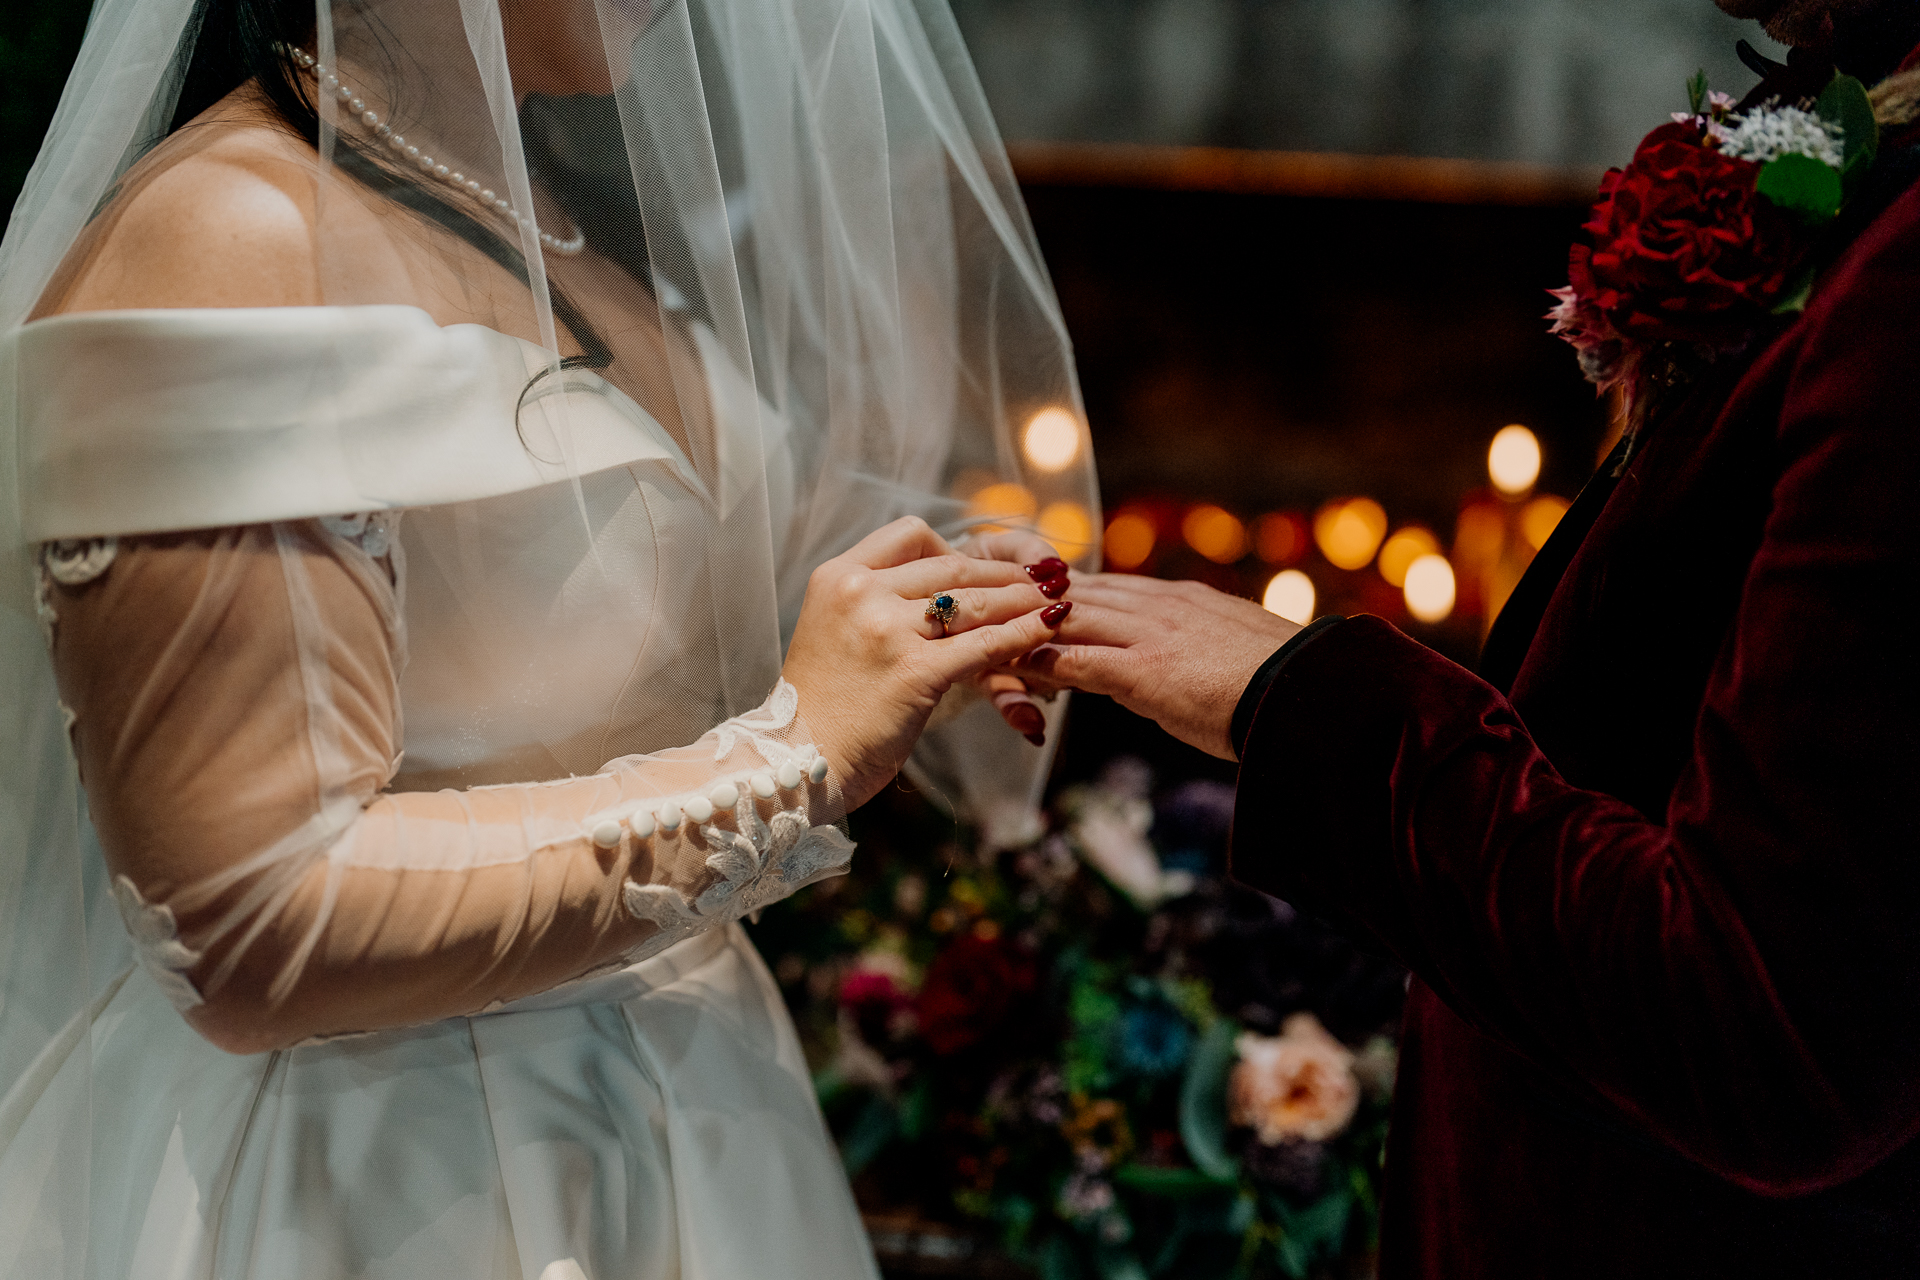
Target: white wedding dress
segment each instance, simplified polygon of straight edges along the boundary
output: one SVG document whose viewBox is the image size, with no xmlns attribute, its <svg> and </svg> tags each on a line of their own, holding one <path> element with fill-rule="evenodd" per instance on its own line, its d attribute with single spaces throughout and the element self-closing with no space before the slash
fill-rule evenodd
<svg viewBox="0 0 1920 1280">
<path fill-rule="evenodd" d="M 17 1198 L 58 1148 L 41 1131 L 40 1094 L 91 1049 L 91 1224 L 85 1275 L 163 1280 L 240 1277 L 551 1280 L 789 1276 L 839 1280 L 877 1273 L 779 991 L 738 923 L 719 922 L 647 958 L 481 1014 L 240 1057 L 214 1048 L 181 1018 L 168 930 L 144 927 L 137 902 L 124 904 L 141 960 L 108 980 L 87 1024 L 45 1053 L 0 1105 L 0 1184 Z M 406 735 L 396 790 L 536 781 L 564 762 L 695 740 L 716 722 L 721 690 L 697 688 L 687 656 L 720 644 L 702 548 L 715 507 L 667 434 L 631 400 L 590 376 L 567 397 L 580 486 L 546 482 L 516 432 L 515 408 L 529 374 L 547 363 L 537 348 L 474 326 L 437 329 L 423 313 L 392 307 L 84 315 L 27 325 L 11 344 L 35 521 L 50 537 L 410 508 L 330 521 L 340 533 L 394 563 L 407 653 L 399 688 Z M 552 626 L 575 553 L 543 561 L 540 532 L 569 526 L 583 500 L 605 554 L 652 554 L 626 578 L 648 602 L 670 602 L 678 626 L 635 630 L 609 601 L 609 628 Z M 511 572 L 486 576 L 484 627 L 465 609 L 477 596 L 453 564 L 474 522 L 530 540 Z M 311 348 L 316 329 L 354 334 L 356 361 L 332 383 L 288 352 Z M 722 359 L 708 358 L 712 403 L 738 407 L 753 394 Z M 64 583 L 113 573 L 113 543 L 95 542 L 66 569 Z M 34 1209 L 28 1196 L 0 1206 L 0 1241 Z M 126 462 L 108 472 L 87 462 L 105 453 Z M 790 503 L 774 461 L 772 501 Z M 444 449 L 439 433 L 458 429 L 462 447 Z M 35 1274 L 31 1256 L 4 1273 Z"/>
<path fill-rule="evenodd" d="M 1019 526 L 1091 569 L 1103 523 L 1068 336 L 1011 168 L 945 0 L 93 0 L 85 43 L 0 245 L 0 1280 L 848 1280 L 875 1267 L 780 998 L 738 921 L 849 864 L 839 780 L 808 738 L 809 709 L 779 676 L 812 572 L 888 521 L 915 514 L 949 537 Z M 983 830 L 1030 824 L 1047 761 L 979 698 L 922 737 L 914 767 Z M 1077 427 L 1072 456 L 1024 447 L 1041 416 Z"/>
</svg>

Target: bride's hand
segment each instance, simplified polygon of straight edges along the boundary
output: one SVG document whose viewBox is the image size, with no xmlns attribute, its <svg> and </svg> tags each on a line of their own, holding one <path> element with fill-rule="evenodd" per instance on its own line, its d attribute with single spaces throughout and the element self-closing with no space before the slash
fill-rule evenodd
<svg viewBox="0 0 1920 1280">
<path fill-rule="evenodd" d="M 989 534 L 967 542 L 964 553 L 1020 565 L 1049 599 L 1059 600 L 1070 589 L 1068 565 L 1058 557 L 1052 545 L 1031 531 L 1015 529 Z M 1037 746 L 1044 745 L 1046 720 L 1026 681 L 1021 676 L 1004 671 L 988 671 L 975 677 L 974 683 L 1011 727 Z"/>
<path fill-rule="evenodd" d="M 955 684 L 1011 662 L 1050 640 L 1069 609 L 1048 598 L 1019 564 L 955 554 L 922 520 L 910 517 L 886 526 L 813 572 L 782 675 L 800 692 L 800 715 L 837 776 L 849 810 L 867 801 L 896 775 L 941 697 Z M 944 592 L 953 595 L 958 613 L 945 628 L 926 614 L 931 596 Z"/>
</svg>

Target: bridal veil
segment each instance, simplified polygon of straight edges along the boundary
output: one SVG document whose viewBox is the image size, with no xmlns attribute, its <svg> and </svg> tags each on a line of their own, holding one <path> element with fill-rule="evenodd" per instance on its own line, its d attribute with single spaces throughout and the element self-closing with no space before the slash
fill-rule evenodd
<svg viewBox="0 0 1920 1280">
<path fill-rule="evenodd" d="M 705 733 L 759 732 L 810 570 L 888 519 L 915 513 L 950 535 L 1007 525 L 1037 528 L 1071 562 L 1092 557 L 1100 518 L 1067 336 L 999 139 L 942 0 L 318 0 L 310 39 L 283 45 L 285 83 L 314 107 L 314 135 L 297 177 L 310 227 L 313 306 L 156 317 L 143 311 L 43 318 L 132 200 L 229 127 L 215 115 L 176 129 L 209 5 L 191 0 L 97 0 L 79 60 L 0 247 L 0 1098 L 0 1149 L 30 1153 L 38 1195 L 0 1205 L 0 1267 L 82 1275 L 95 1139 L 91 1027 L 135 954 L 87 808 L 47 647 L 48 590 L 98 574 L 119 538 L 312 520 L 364 552 L 374 582 L 388 512 L 441 510 L 414 600 L 396 624 L 458 627 L 513 661 L 513 620 L 528 613 L 503 584 L 539 565 L 539 627 L 572 638 L 568 662 L 622 653 L 620 638 L 645 631 L 666 655 L 641 672 L 658 715 L 585 734 L 564 681 L 524 681 L 506 715 L 551 777 L 591 774 L 614 756 L 664 760 Z M 928 736 L 918 765 L 978 820 L 1030 800 L 1044 762 L 979 702 Z M 645 461 L 670 469 L 701 513 L 696 539 L 614 519 L 600 478 Z M 515 23 L 565 26 L 542 37 L 573 60 L 563 73 L 513 53 Z M 532 780 L 466 771 L 451 729 L 445 758 L 410 763 L 443 786 Z M 542 502 L 459 505 L 538 492 Z M 323 765 L 343 748 L 314 736 Z"/>
</svg>

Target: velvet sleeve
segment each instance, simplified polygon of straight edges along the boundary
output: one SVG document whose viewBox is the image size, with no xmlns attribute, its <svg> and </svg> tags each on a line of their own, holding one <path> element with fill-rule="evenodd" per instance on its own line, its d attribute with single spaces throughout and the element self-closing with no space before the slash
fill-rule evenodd
<svg viewBox="0 0 1920 1280">
<path fill-rule="evenodd" d="M 1375 618 L 1354 619 L 1293 655 L 1261 700 L 1243 757 L 1231 858 L 1238 878 L 1374 936 L 1470 1023 L 1685 1156 L 1760 1194 L 1798 1194 L 1851 1179 L 1920 1133 L 1920 833 L 1913 815 L 1920 742 L 1911 594 L 1920 579 L 1920 347 L 1910 307 L 1920 292 L 1920 234 L 1903 234 L 1854 259 L 1826 311 L 1811 313 L 1783 393 L 1770 511 L 1697 714 L 1691 754 L 1664 814 L 1648 815 L 1614 797 L 1569 785 L 1498 691 Z M 1645 643 L 1661 644 L 1658 619 L 1647 618 Z"/>
</svg>

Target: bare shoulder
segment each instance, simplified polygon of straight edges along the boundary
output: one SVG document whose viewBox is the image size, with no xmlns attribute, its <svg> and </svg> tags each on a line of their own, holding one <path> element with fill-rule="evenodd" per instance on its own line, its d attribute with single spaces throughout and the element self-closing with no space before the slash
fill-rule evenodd
<svg viewBox="0 0 1920 1280">
<path fill-rule="evenodd" d="M 44 298 L 38 315 L 125 309 L 310 305 L 320 300 L 315 264 L 316 164 L 312 151 L 296 136 L 253 113 L 194 122 L 131 170 L 115 197 L 78 243 Z"/>
</svg>

